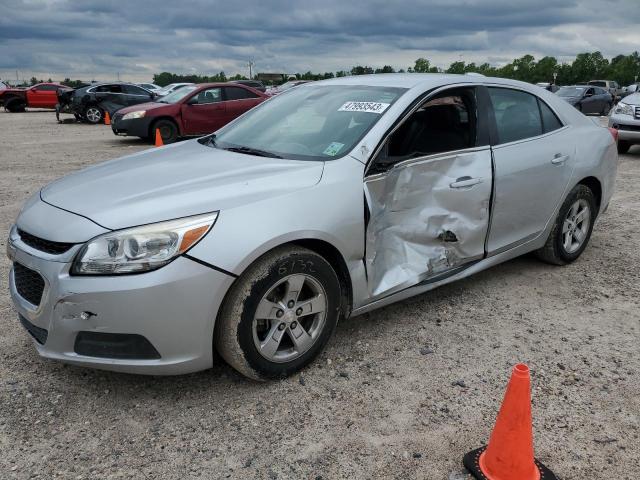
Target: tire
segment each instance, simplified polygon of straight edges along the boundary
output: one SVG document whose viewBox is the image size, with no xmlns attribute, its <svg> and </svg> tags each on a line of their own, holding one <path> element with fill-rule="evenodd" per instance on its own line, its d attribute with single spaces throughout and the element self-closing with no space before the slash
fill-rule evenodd
<svg viewBox="0 0 640 480">
<path fill-rule="evenodd" d="M 6 101 L 4 106 L 5 110 L 14 113 L 24 112 L 26 107 L 24 100 L 15 97 Z"/>
<path fill-rule="evenodd" d="M 617 150 L 619 154 L 626 154 L 629 150 L 631 146 L 631 143 L 626 141 L 620 140 L 619 139 L 617 146 Z"/>
<path fill-rule="evenodd" d="M 217 319 L 214 335 L 214 346 L 225 361 L 236 370 L 249 378 L 260 380 L 285 377 L 301 369 L 313 360 L 323 349 L 334 331 L 340 313 L 341 293 L 339 280 L 331 265 L 321 256 L 310 250 L 295 246 L 284 246 L 273 250 L 257 260 L 236 280 L 226 297 Z M 298 339 L 294 343 L 294 334 Z"/>
<path fill-rule="evenodd" d="M 178 138 L 179 133 L 177 125 L 173 121 L 166 119 L 162 119 L 157 121 L 153 124 L 151 128 L 149 137 L 150 141 L 155 141 L 156 129 L 159 129 L 164 144 L 174 143 Z"/>
<path fill-rule="evenodd" d="M 104 112 L 101 108 L 96 105 L 88 105 L 84 110 L 82 116 L 84 120 L 88 123 L 93 124 L 98 124 L 103 123 L 104 119 Z"/>
<path fill-rule="evenodd" d="M 579 184 L 569 194 L 560 209 L 554 225 L 544 246 L 536 252 L 537 256 L 545 262 L 556 265 L 565 265 L 573 262 L 581 255 L 590 240 L 597 211 L 596 201 L 592 191 L 584 185 Z M 585 208 L 587 213 L 580 214 Z M 588 224 L 583 223 L 588 220 Z"/>
</svg>

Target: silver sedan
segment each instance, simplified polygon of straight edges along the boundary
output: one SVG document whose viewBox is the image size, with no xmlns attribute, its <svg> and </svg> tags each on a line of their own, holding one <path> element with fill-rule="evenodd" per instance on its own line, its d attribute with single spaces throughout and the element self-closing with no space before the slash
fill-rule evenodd
<svg viewBox="0 0 640 480">
<path fill-rule="evenodd" d="M 617 160 L 615 137 L 552 93 L 525 83 L 479 76 L 393 74 L 350 77 L 302 85 L 270 99 L 210 136 L 140 153 L 81 170 L 46 186 L 26 203 L 10 233 L 7 252 L 13 263 L 9 288 L 20 320 L 41 356 L 75 364 L 134 373 L 179 374 L 211 367 L 216 349 L 231 366 L 249 377 L 260 379 L 284 376 L 302 368 L 323 350 L 340 318 L 358 315 L 465 277 L 533 250 L 543 260 L 560 266 L 575 261 L 585 249 L 598 216 L 607 208 L 614 188 Z"/>
</svg>

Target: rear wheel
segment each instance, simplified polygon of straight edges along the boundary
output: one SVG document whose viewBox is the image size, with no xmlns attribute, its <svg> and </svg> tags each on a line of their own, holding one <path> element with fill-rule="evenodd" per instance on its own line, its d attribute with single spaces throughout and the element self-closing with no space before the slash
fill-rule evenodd
<svg viewBox="0 0 640 480">
<path fill-rule="evenodd" d="M 94 124 L 98 124 L 103 122 L 104 114 L 101 108 L 95 105 L 91 105 L 86 107 L 83 113 L 83 118 L 89 123 Z"/>
<path fill-rule="evenodd" d="M 4 109 L 12 113 L 24 112 L 26 106 L 24 101 L 20 98 L 15 98 L 15 97 L 5 101 Z"/>
<path fill-rule="evenodd" d="M 314 359 L 322 350 L 331 336 L 338 319 L 340 308 L 340 283 L 332 267 L 323 257 L 307 249 L 295 246 L 284 246 L 266 254 L 249 267 L 235 282 L 226 298 L 217 321 L 214 342 L 219 353 L 232 367 L 250 378 L 261 379 L 284 377 L 302 368 Z"/>
<path fill-rule="evenodd" d="M 590 189 L 584 185 L 577 185 L 569 194 L 560 209 L 555 223 L 544 247 L 536 252 L 539 258 L 549 263 L 557 265 L 564 265 L 575 261 L 582 253 L 588 244 L 596 217 L 597 207 L 594 195 Z"/>
<path fill-rule="evenodd" d="M 619 140 L 617 146 L 618 153 L 623 154 L 627 153 L 631 147 L 631 143 L 627 142 L 628 141 Z"/>
<path fill-rule="evenodd" d="M 156 130 L 159 130 L 164 144 L 174 143 L 178 138 L 178 127 L 173 121 L 169 120 L 159 120 L 152 125 L 150 138 L 153 142 L 156 136 Z"/>
</svg>

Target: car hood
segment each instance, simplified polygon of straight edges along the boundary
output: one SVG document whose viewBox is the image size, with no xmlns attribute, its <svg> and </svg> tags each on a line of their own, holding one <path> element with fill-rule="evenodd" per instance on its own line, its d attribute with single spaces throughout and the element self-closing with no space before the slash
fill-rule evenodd
<svg viewBox="0 0 640 480">
<path fill-rule="evenodd" d="M 310 187 L 318 183 L 322 175 L 324 163 L 319 161 L 302 161 L 252 156 L 204 146 L 195 139 L 157 149 L 152 149 L 90 167 L 53 182 L 41 190 L 41 198 L 49 204 L 86 217 L 108 229 L 116 229 L 231 208 Z"/>
<path fill-rule="evenodd" d="M 640 105 L 640 93 L 633 93 L 629 95 L 628 95 L 623 99 L 623 103 L 632 105 L 637 106 L 635 105 Z"/>
<path fill-rule="evenodd" d="M 173 105 L 173 104 L 153 102 L 148 102 L 146 103 L 139 104 L 132 106 L 123 108 L 118 110 L 118 113 L 124 114 L 137 111 L 143 111 L 143 110 L 147 111 L 154 110 L 160 108 L 165 108 Z"/>
</svg>

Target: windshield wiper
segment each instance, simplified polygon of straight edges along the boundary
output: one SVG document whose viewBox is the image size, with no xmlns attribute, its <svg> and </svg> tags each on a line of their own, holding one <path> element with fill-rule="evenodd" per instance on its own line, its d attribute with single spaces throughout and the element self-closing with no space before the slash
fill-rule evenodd
<svg viewBox="0 0 640 480">
<path fill-rule="evenodd" d="M 284 158 L 280 156 L 271 152 L 244 146 L 240 146 L 238 147 L 230 147 L 224 148 L 224 150 L 258 156 L 264 157 L 277 158 Z"/>
</svg>

